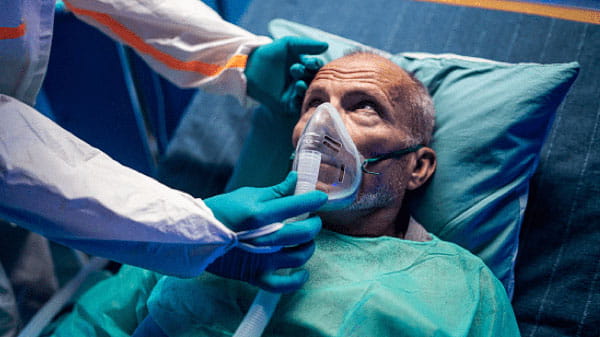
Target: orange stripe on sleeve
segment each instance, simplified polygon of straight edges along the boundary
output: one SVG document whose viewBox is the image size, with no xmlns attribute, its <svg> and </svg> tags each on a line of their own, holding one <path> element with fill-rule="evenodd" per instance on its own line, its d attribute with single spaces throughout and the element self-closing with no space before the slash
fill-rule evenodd
<svg viewBox="0 0 600 337">
<path fill-rule="evenodd" d="M 25 35 L 26 31 L 26 24 L 22 22 L 19 26 L 15 27 L 0 27 L 0 40 L 10 39 L 14 39 L 19 38 Z"/>
<path fill-rule="evenodd" d="M 107 14 L 74 7 L 68 2 L 64 1 L 67 8 L 76 14 L 89 17 L 108 28 L 128 45 L 132 47 L 141 53 L 147 54 L 156 60 L 175 70 L 195 72 L 207 76 L 216 76 L 226 69 L 231 68 L 242 68 L 246 66 L 247 60 L 247 55 L 238 54 L 231 57 L 224 66 L 202 62 L 197 60 L 189 61 L 183 61 L 157 49 L 146 42 L 119 22 Z"/>
<path fill-rule="evenodd" d="M 487 0 L 483 1 L 479 0 L 416 0 L 418 1 L 433 2 L 446 4 L 499 10 L 544 16 L 575 21 L 597 24 L 600 24 L 600 11 L 596 10 L 547 4 L 540 4 L 523 1 L 493 0 Z"/>
</svg>

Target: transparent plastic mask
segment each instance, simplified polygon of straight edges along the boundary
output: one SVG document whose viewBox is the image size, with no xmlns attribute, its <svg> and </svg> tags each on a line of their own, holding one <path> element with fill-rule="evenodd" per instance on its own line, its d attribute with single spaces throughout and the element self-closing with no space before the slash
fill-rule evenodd
<svg viewBox="0 0 600 337">
<path fill-rule="evenodd" d="M 347 130 L 337 110 L 329 103 L 324 103 L 318 106 L 306 125 L 298 141 L 292 169 L 298 171 L 298 185 L 303 184 L 304 180 L 318 183 L 316 187 L 328 194 L 328 202 L 320 209 L 325 211 L 341 209 L 349 205 L 355 200 L 362 178 L 361 164 L 363 160 Z"/>
</svg>

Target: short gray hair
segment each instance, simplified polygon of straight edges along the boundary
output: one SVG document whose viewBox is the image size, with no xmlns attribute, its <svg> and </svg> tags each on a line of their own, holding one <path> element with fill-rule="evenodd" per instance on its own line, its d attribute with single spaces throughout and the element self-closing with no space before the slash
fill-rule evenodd
<svg viewBox="0 0 600 337">
<path fill-rule="evenodd" d="M 412 80 L 413 86 L 408 86 L 396 87 L 392 96 L 396 103 L 405 105 L 409 121 L 409 129 L 413 143 L 415 143 L 410 145 L 429 145 L 432 138 L 435 121 L 435 110 L 433 101 L 426 87 L 411 73 L 406 72 Z"/>
</svg>

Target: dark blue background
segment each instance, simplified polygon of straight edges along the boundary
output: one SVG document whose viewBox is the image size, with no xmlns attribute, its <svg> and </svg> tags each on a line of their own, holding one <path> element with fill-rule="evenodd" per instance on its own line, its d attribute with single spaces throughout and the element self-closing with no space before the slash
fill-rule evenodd
<svg viewBox="0 0 600 337">
<path fill-rule="evenodd" d="M 152 176 L 151 166 L 145 152 L 142 136 L 137 126 L 118 51 L 117 43 L 89 25 L 79 20 L 72 14 L 60 9 L 60 2 L 55 18 L 52 48 L 47 74 L 36 107 L 68 130 L 92 145 L 99 148 L 121 163 L 144 173 Z M 152 72 L 140 58 L 129 50 L 127 54 L 131 59 L 131 69 L 137 84 L 140 102 L 149 116 L 154 132 L 162 123 L 165 127 L 167 138 L 171 138 L 184 110 L 196 90 L 178 88 Z M 248 0 L 227 1 L 226 0 L 204 1 L 230 22 L 237 22 L 246 9 Z M 164 109 L 164 117 L 159 122 L 157 115 L 162 105 Z M 166 144 L 161 144 L 163 152 Z"/>
</svg>

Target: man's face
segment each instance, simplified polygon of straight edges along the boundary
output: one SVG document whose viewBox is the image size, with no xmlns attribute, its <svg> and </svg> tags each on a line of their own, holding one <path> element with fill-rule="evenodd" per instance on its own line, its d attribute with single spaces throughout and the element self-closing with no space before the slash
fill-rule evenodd
<svg viewBox="0 0 600 337">
<path fill-rule="evenodd" d="M 309 87 L 304 100 L 300 118 L 293 131 L 293 143 L 296 144 L 304 128 L 317 106 L 325 102 L 331 103 L 338 111 L 359 152 L 366 158 L 370 158 L 407 147 L 410 143 L 407 124 L 408 120 L 401 102 L 393 96 L 394 88 L 411 82 L 410 77 L 398 66 L 384 58 L 373 55 L 355 54 L 333 61 L 325 66 L 319 71 Z M 406 167 L 407 158 L 385 160 L 368 166 L 368 170 L 382 173 L 378 175 L 364 174 L 357 201 L 348 210 L 364 212 L 383 207 L 400 206 L 403 198 L 408 174 Z"/>
</svg>

